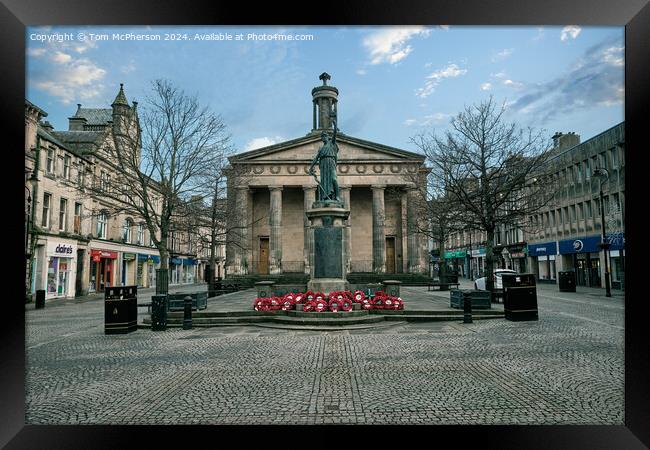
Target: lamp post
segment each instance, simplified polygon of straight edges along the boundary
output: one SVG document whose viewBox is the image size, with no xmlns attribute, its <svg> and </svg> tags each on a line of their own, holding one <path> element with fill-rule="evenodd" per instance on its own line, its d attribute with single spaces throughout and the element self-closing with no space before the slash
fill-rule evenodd
<svg viewBox="0 0 650 450">
<path fill-rule="evenodd" d="M 601 233 L 602 233 L 600 246 L 603 250 L 605 270 L 605 279 L 606 297 L 611 297 L 611 291 L 609 275 L 608 258 L 607 250 L 610 248 L 610 244 L 606 242 L 606 234 L 604 212 L 604 200 L 603 189 L 602 187 L 605 179 L 608 179 L 609 175 L 607 170 L 603 168 L 598 168 L 592 173 L 600 178 L 600 185 L 599 189 L 601 220 Z"/>
</svg>

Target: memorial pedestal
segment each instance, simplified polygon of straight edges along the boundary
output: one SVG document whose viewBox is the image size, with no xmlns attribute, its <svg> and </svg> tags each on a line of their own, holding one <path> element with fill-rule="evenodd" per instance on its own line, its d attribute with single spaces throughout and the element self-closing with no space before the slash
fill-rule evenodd
<svg viewBox="0 0 650 450">
<path fill-rule="evenodd" d="M 350 211 L 344 207 L 342 202 L 325 201 L 327 202 L 315 202 L 312 209 L 305 212 L 310 222 L 310 230 L 313 234 L 313 245 L 310 251 L 310 280 L 307 287 L 310 291 L 328 293 L 334 291 L 345 291 L 349 289 L 349 285 L 346 279 L 347 275 L 345 266 L 343 245 L 344 221 L 348 218 Z"/>
</svg>

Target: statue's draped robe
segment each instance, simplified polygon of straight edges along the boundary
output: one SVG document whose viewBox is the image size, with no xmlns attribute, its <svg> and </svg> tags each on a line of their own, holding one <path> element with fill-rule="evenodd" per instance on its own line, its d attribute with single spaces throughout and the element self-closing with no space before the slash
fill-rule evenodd
<svg viewBox="0 0 650 450">
<path fill-rule="evenodd" d="M 338 185 L 336 171 L 337 158 L 338 148 L 336 144 L 330 141 L 326 144 L 323 144 L 318 153 L 317 157 L 319 162 L 320 176 L 320 187 L 317 193 L 317 200 L 338 200 Z"/>
</svg>

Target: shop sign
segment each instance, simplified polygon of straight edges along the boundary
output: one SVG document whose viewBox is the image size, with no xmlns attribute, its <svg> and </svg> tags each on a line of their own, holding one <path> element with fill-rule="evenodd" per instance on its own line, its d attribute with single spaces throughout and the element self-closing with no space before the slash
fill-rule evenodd
<svg viewBox="0 0 650 450">
<path fill-rule="evenodd" d="M 525 258 L 526 256 L 526 254 L 522 252 L 519 252 L 515 253 L 511 253 L 510 256 L 512 258 Z"/>
<path fill-rule="evenodd" d="M 76 257 L 77 250 L 76 245 L 57 242 L 49 242 L 48 244 L 47 251 L 49 256 L 61 257 L 66 258 L 72 258 Z"/>
<path fill-rule="evenodd" d="M 473 257 L 481 257 L 485 256 L 486 250 L 485 252 L 485 248 L 478 248 L 480 249 L 475 249 L 471 251 L 472 258 Z"/>
<path fill-rule="evenodd" d="M 137 259 L 136 258 L 136 254 L 132 253 L 123 253 L 123 260 L 129 261 Z"/>
<path fill-rule="evenodd" d="M 548 242 L 550 243 L 534 244 L 528 244 L 528 254 L 531 256 L 538 256 L 553 255 L 557 254 L 557 246 L 555 242 Z"/>
<path fill-rule="evenodd" d="M 180 258 L 171 258 L 170 261 L 171 264 L 177 265 L 181 265 L 182 263 L 182 259 Z"/>
<path fill-rule="evenodd" d="M 467 253 L 467 252 L 463 250 L 464 251 L 460 251 L 446 252 L 445 255 L 445 259 L 456 258 L 462 258 L 466 257 Z"/>
<path fill-rule="evenodd" d="M 101 258 L 113 259 L 117 259 L 117 252 L 114 251 L 104 250 L 91 249 L 91 252 L 90 257 L 91 255 L 93 261 L 96 262 L 100 262 Z"/>
</svg>

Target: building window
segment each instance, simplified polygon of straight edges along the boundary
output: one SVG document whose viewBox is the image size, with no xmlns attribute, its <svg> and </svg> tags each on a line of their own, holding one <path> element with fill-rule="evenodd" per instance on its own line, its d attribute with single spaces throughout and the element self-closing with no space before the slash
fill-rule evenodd
<svg viewBox="0 0 650 450">
<path fill-rule="evenodd" d="M 583 163 L 585 167 L 585 178 L 586 180 L 591 178 L 591 169 L 590 160 L 588 159 L 583 162 Z"/>
<path fill-rule="evenodd" d="M 581 203 L 580 202 L 577 206 L 577 220 L 580 221 L 584 219 L 583 212 L 583 204 Z"/>
<path fill-rule="evenodd" d="M 77 182 L 80 187 L 84 186 L 85 171 L 85 167 L 81 162 L 78 166 L 77 178 Z"/>
<path fill-rule="evenodd" d="M 553 227 L 555 226 L 555 211 L 550 211 L 549 216 L 550 226 Z"/>
<path fill-rule="evenodd" d="M 575 205 L 571 205 L 569 210 L 570 212 L 570 222 L 573 223 L 576 221 L 576 209 Z"/>
<path fill-rule="evenodd" d="M 79 234 L 81 234 L 81 222 L 82 208 L 82 204 L 80 203 L 75 203 L 74 218 L 74 233 Z"/>
<path fill-rule="evenodd" d="M 617 156 L 618 158 L 617 151 L 617 147 L 614 147 L 610 149 L 610 156 L 611 168 L 614 169 L 618 168 L 618 161 Z"/>
<path fill-rule="evenodd" d="M 96 233 L 99 238 L 106 239 L 107 223 L 107 216 L 106 212 L 102 212 L 98 215 L 97 222 L 97 228 Z"/>
<path fill-rule="evenodd" d="M 59 218 L 59 229 L 62 231 L 67 231 L 67 199 L 62 198 L 60 199 Z"/>
<path fill-rule="evenodd" d="M 50 148 L 47 152 L 47 157 L 46 172 L 51 175 L 54 171 L 54 160 L 55 162 L 54 150 Z"/>
<path fill-rule="evenodd" d="M 123 224 L 123 231 L 122 235 L 124 242 L 129 243 L 131 242 L 131 232 L 132 222 L 130 219 L 126 219 Z"/>
<path fill-rule="evenodd" d="M 578 183 L 582 183 L 581 165 L 582 164 L 578 163 L 576 164 L 575 164 L 576 182 Z"/>
<path fill-rule="evenodd" d="M 605 153 L 604 151 L 599 154 L 599 167 L 602 168 L 606 168 L 607 166 L 606 155 L 606 151 Z"/>
<path fill-rule="evenodd" d="M 70 165 L 71 159 L 69 155 L 64 156 L 63 171 L 63 176 L 66 180 L 70 178 Z"/>
<path fill-rule="evenodd" d="M 137 244 L 139 245 L 143 245 L 144 241 L 144 224 L 140 223 L 137 228 Z"/>
<path fill-rule="evenodd" d="M 592 216 L 591 201 L 589 200 L 588 199 L 585 203 L 585 214 L 586 218 L 591 218 Z"/>
<path fill-rule="evenodd" d="M 49 228 L 50 221 L 51 199 L 52 195 L 48 193 L 44 193 L 43 201 L 42 220 L 41 225 L 45 228 Z"/>
<path fill-rule="evenodd" d="M 570 222 L 569 211 L 568 207 L 564 207 L 563 210 L 563 223 L 565 224 L 569 224 Z"/>
</svg>

